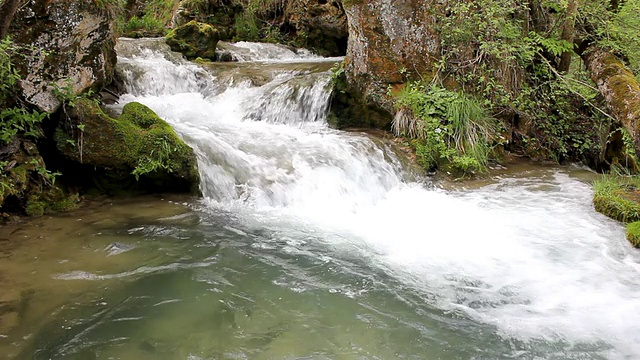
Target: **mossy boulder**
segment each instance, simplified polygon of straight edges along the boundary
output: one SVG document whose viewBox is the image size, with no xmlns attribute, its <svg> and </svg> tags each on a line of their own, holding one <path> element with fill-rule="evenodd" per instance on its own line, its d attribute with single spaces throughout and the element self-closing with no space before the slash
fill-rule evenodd
<svg viewBox="0 0 640 360">
<path fill-rule="evenodd" d="M 166 41 L 173 51 L 183 53 L 188 59 L 203 58 L 213 60 L 216 58 L 215 50 L 220 37 L 218 31 L 210 25 L 195 21 L 191 21 L 170 31 L 166 37 Z"/>
<path fill-rule="evenodd" d="M 134 102 L 125 105 L 120 117 L 114 118 L 106 114 L 95 101 L 84 99 L 78 101 L 70 112 L 70 119 L 69 123 L 62 122 L 54 134 L 56 146 L 67 161 L 75 164 L 75 171 L 87 171 L 86 176 L 101 177 L 103 182 L 106 178 L 112 187 L 133 187 L 137 184 L 150 191 L 190 192 L 196 188 L 199 180 L 195 156 L 191 148 L 182 141 L 171 127 L 150 109 L 142 104 Z"/>
<path fill-rule="evenodd" d="M 640 221 L 640 178 L 636 177 L 607 176 L 594 183 L 594 196 L 593 201 L 595 210 L 615 220 L 627 223 L 630 222 Z"/>
</svg>

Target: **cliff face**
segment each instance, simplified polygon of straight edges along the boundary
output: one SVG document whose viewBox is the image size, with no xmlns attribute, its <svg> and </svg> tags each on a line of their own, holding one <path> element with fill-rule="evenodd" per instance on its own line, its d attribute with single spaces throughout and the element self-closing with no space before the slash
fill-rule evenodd
<svg viewBox="0 0 640 360">
<path fill-rule="evenodd" d="M 114 15 L 104 6 L 92 1 L 42 0 L 31 0 L 19 10 L 11 27 L 10 36 L 16 44 L 24 47 L 22 57 L 14 60 L 22 75 L 21 87 L 25 100 L 42 111 L 53 113 L 62 103 L 56 93 L 56 87 L 71 96 L 77 95 L 91 88 L 97 89 L 111 81 L 116 61 L 114 25 Z"/>
</svg>

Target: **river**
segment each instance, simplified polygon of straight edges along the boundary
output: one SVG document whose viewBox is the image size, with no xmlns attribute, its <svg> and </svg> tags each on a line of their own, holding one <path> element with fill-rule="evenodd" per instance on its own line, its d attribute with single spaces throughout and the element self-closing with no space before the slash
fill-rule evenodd
<svg viewBox="0 0 640 360">
<path fill-rule="evenodd" d="M 274 45 L 243 43 L 227 46 L 239 63 L 200 65 L 186 62 L 156 39 L 119 40 L 119 66 L 129 92 L 111 109 L 117 113 L 125 103 L 136 100 L 149 106 L 170 123 L 197 153 L 203 198 L 171 195 L 128 200 L 108 200 L 67 215 L 38 218 L 26 224 L 0 228 L 0 354 L 13 359 L 640 359 L 640 255 L 625 241 L 623 226 L 593 211 L 591 182 L 597 175 L 579 167 L 547 167 L 532 165 L 495 174 L 480 185 L 450 190 L 410 178 L 391 148 L 361 133 L 332 130 L 326 122 L 329 99 L 330 68 L 340 59 L 326 59 Z"/>
</svg>

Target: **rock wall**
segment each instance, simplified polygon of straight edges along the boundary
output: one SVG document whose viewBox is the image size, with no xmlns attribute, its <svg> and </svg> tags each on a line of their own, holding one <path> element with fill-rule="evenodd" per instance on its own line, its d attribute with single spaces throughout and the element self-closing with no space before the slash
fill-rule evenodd
<svg viewBox="0 0 640 360">
<path fill-rule="evenodd" d="M 94 1 L 66 0 L 31 0 L 18 11 L 10 30 L 10 36 L 17 44 L 25 47 L 22 56 L 14 60 L 22 75 L 21 87 L 24 99 L 42 111 L 54 113 L 61 104 L 60 96 L 56 95 L 56 87 L 72 96 L 82 93 L 90 89 L 98 89 L 111 81 L 116 63 L 114 24 L 114 13 Z"/>
</svg>

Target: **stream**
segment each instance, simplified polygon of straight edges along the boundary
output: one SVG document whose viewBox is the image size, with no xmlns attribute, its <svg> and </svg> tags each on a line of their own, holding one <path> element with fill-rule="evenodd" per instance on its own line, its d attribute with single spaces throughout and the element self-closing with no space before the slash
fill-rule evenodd
<svg viewBox="0 0 640 360">
<path fill-rule="evenodd" d="M 0 228 L 0 358 L 19 359 L 487 359 L 638 359 L 640 350 L 640 253 L 627 243 L 622 225 L 595 212 L 591 203 L 593 174 L 584 168 L 528 165 L 497 173 L 476 187 L 445 190 L 426 181 L 413 182 L 392 148 L 362 133 L 333 130 L 325 122 L 330 102 L 330 68 L 341 59 L 319 57 L 277 45 L 246 43 L 224 45 L 238 62 L 199 65 L 187 62 L 156 39 L 118 40 L 118 66 L 129 93 L 110 109 L 117 114 L 127 102 L 140 101 L 162 116 L 197 153 L 203 198 L 172 195 L 129 200 L 109 200 L 70 214 L 36 219 L 26 224 Z"/>
</svg>

